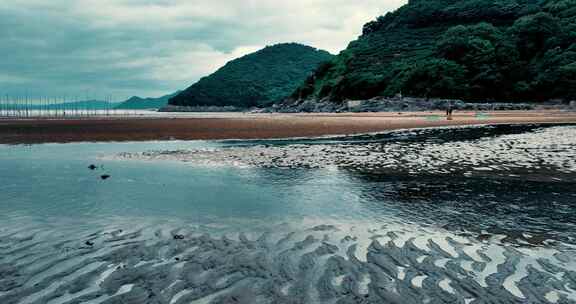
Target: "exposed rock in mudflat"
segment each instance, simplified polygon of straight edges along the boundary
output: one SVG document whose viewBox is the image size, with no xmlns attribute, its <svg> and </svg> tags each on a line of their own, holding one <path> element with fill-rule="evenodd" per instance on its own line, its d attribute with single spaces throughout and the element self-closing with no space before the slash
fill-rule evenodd
<svg viewBox="0 0 576 304">
<path fill-rule="evenodd" d="M 115 157 L 122 159 L 161 160 L 179 160 L 195 165 L 260 167 L 271 168 L 331 168 L 335 167 L 358 172 L 371 171 L 383 174 L 479 177 L 494 177 L 508 179 L 524 179 L 554 181 L 576 181 L 576 127 L 563 127 L 541 128 L 537 126 L 528 127 L 533 132 L 525 132 L 527 127 L 501 126 L 488 127 L 449 128 L 402 131 L 392 132 L 380 135 L 371 135 L 330 140 L 294 141 L 290 144 L 278 145 L 259 145 L 225 146 L 219 149 L 180 150 L 170 151 L 149 151 L 138 153 L 121 153 Z M 418 195 L 426 195 L 423 191 L 418 191 Z"/>
</svg>

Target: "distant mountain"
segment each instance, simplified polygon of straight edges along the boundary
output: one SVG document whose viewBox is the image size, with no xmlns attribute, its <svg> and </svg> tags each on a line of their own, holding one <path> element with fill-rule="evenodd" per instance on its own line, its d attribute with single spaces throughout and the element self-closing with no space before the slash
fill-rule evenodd
<svg viewBox="0 0 576 304">
<path fill-rule="evenodd" d="M 292 102 L 328 100 L 336 102 L 391 96 L 401 93 L 405 96 L 432 98 L 455 98 L 467 100 L 543 100 L 576 98 L 576 0 L 409 0 L 408 4 L 365 25 L 361 36 L 330 62 L 321 66 L 292 94 Z"/>
<path fill-rule="evenodd" d="M 121 103 L 114 108 L 119 109 L 131 109 L 129 110 L 136 109 L 140 110 L 147 109 L 158 109 L 164 107 L 168 103 L 169 99 L 175 96 L 182 91 L 177 91 L 177 92 L 160 97 L 156 98 L 143 98 L 134 96 L 127 100 Z"/>
<path fill-rule="evenodd" d="M 329 60 L 333 57 L 330 53 L 307 46 L 294 43 L 287 43 L 267 47 L 259 51 L 231 61 L 210 76 L 205 77 L 168 101 L 170 105 L 181 106 L 231 106 L 243 108 L 268 105 L 290 95 L 320 64 Z"/>
</svg>

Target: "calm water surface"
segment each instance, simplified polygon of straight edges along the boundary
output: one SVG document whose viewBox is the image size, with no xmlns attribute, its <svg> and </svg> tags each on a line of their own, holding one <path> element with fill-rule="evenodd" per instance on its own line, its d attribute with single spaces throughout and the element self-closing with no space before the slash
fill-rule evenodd
<svg viewBox="0 0 576 304">
<path fill-rule="evenodd" d="M 27 146 L 0 146 L 0 303 L 426 303 L 444 301 L 451 303 L 576 303 L 576 126 L 532 126 L 427 129 L 345 138 L 260 141 L 48 144 Z"/>
</svg>

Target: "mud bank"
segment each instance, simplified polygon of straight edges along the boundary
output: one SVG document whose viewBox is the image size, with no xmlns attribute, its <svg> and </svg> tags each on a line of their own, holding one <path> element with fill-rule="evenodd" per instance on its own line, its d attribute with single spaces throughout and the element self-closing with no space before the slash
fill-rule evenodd
<svg viewBox="0 0 576 304">
<path fill-rule="evenodd" d="M 340 135 L 361 134 L 399 129 L 447 126 L 516 123 L 576 123 L 576 112 L 551 111 L 463 112 L 457 111 L 453 121 L 446 120 L 443 112 L 352 113 L 330 114 L 258 114 L 236 113 L 180 113 L 174 116 L 170 113 L 161 113 L 167 117 L 131 117 L 119 119 L 102 119 L 52 120 L 40 119 L 20 120 L 0 119 L 0 144 L 18 144 L 82 142 L 175 140 L 232 139 L 254 139 L 308 137 L 331 135 Z"/>
</svg>

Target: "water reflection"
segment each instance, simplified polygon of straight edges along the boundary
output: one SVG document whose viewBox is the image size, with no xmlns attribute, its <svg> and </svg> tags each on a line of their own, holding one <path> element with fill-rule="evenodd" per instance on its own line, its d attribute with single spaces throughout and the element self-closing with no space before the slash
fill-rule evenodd
<svg viewBox="0 0 576 304">
<path fill-rule="evenodd" d="M 526 181 L 519 183 L 515 181 L 479 178 L 474 179 L 442 178 L 423 178 L 387 176 L 376 173 L 354 171 L 349 174 L 365 186 L 360 189 L 363 204 L 375 212 L 389 213 L 392 209 L 400 217 L 410 221 L 420 222 L 450 230 L 461 235 L 472 235 L 486 238 L 489 234 L 506 235 L 504 241 L 520 244 L 544 245 L 544 240 L 554 240 L 576 245 L 576 219 L 572 215 L 576 207 L 576 185 L 572 183 L 558 183 Z M 533 237 L 524 237 L 527 233 Z"/>
<path fill-rule="evenodd" d="M 576 221 L 572 215 L 576 207 L 576 128 L 572 126 L 498 126 L 494 127 L 448 128 L 396 132 L 361 137 L 278 141 L 172 142 L 121 144 L 83 144 L 0 147 L 0 303 L 7 303 L 251 303 L 497 303 L 576 303 Z M 104 182 L 97 177 L 104 172 L 112 177 Z M 97 170 L 86 169 L 91 162 L 99 165 Z"/>
</svg>

